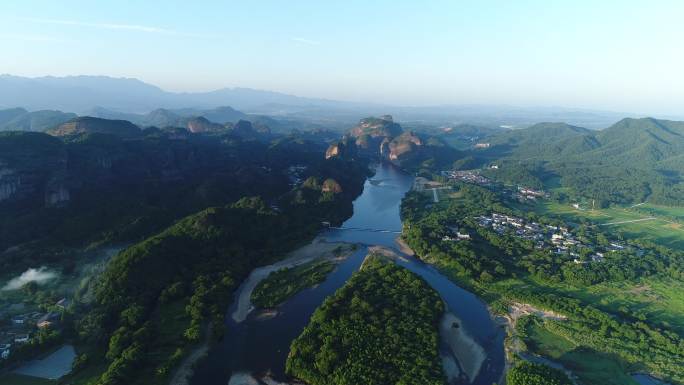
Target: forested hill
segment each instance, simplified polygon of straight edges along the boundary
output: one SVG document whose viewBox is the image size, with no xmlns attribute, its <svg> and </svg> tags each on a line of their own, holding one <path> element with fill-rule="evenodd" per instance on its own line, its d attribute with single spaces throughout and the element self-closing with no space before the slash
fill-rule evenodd
<svg viewBox="0 0 684 385">
<path fill-rule="evenodd" d="M 684 122 L 644 118 L 640 119 L 624 119 L 610 127 L 600 131 L 594 131 L 559 123 L 543 123 L 525 129 L 506 132 L 490 138 L 490 148 L 474 152 L 482 162 L 499 162 L 502 167 L 492 173 L 510 181 L 516 181 L 512 174 L 525 175 L 528 183 L 536 177 L 539 186 L 549 186 L 549 181 L 559 176 L 562 186 L 571 188 L 569 198 L 578 199 L 577 195 L 597 200 L 602 206 L 611 203 L 637 203 L 646 200 L 656 203 L 676 205 L 684 204 L 684 185 L 681 180 L 684 175 Z"/>
<path fill-rule="evenodd" d="M 344 194 L 352 194 L 359 190 L 363 177 L 352 163 L 341 160 L 324 160 L 326 143 L 314 134 L 300 135 L 263 135 L 247 122 L 215 132 L 193 133 L 184 128 L 149 128 L 142 130 L 126 121 L 91 118 L 77 118 L 50 131 L 57 136 L 33 132 L 0 132 L 0 250 L 30 241 L 45 241 L 50 244 L 70 247 L 91 243 L 136 241 L 170 224 L 175 219 L 210 206 L 220 206 L 246 196 L 258 195 L 272 203 L 309 177 L 325 179 L 331 178 L 341 185 Z"/>
<path fill-rule="evenodd" d="M 76 114 L 50 110 L 43 110 L 30 112 L 22 108 L 14 108 L 12 109 L 0 110 L 0 131 L 42 131 L 65 122 L 76 117 Z"/>
<path fill-rule="evenodd" d="M 651 118 L 644 119 L 625 119 L 605 130 L 598 132 L 596 136 L 601 145 L 600 151 L 595 155 L 613 159 L 617 162 L 633 162 L 635 167 L 642 162 L 655 165 L 659 169 L 684 171 L 684 122 L 658 120 Z"/>
<path fill-rule="evenodd" d="M 313 135 L 245 135 L 260 132 L 248 122 L 237 123 L 232 129 L 194 133 L 180 127 L 140 129 L 129 122 L 81 117 L 48 134 L 35 132 L 0 132 L 0 251 L 0 272 L 18 274 L 36 265 L 66 272 L 63 279 L 82 279 L 64 267 L 76 264 L 79 251 L 132 243 L 96 270 L 87 272 L 87 283 L 70 293 L 73 313 L 64 321 L 63 333 L 56 333 L 51 340 L 40 339 L 12 355 L 18 359 L 51 347 L 45 343 L 68 339 L 87 352 L 80 356 L 73 376 L 88 376 L 91 385 L 168 384 L 168 377 L 193 344 L 209 332 L 207 325 L 213 323 L 213 334 L 220 337 L 226 308 L 232 292 L 254 267 L 270 263 L 315 236 L 324 220 L 338 225 L 352 214 L 352 201 L 360 194 L 370 169 L 363 160 L 325 159 L 326 143 Z M 0 368 L 13 362 L 0 360 Z"/>
<path fill-rule="evenodd" d="M 438 332 L 438 322 L 444 311 L 444 306 L 438 294 L 424 281 L 405 269 L 372 255 L 366 261 L 362 269 L 354 274 L 348 282 L 332 296 L 327 298 L 312 316 L 309 324 L 298 338 L 292 342 L 286 365 L 286 372 L 312 385 L 356 385 L 360 384 L 373 385 L 399 384 L 406 385 L 441 385 L 446 383 L 439 355 Z"/>
<path fill-rule="evenodd" d="M 92 358 L 94 365 L 107 368 L 99 377 L 98 385 L 146 384 L 165 379 L 187 347 L 199 340 L 204 333 L 202 325 L 213 324 L 211 329 L 216 337 L 221 337 L 225 311 L 233 291 L 255 267 L 273 262 L 314 235 L 323 220 L 339 223 L 351 214 L 352 201 L 361 191 L 367 170 L 366 165 L 334 159 L 325 161 L 301 184 L 279 198 L 276 206 L 270 207 L 259 197 L 246 197 L 228 206 L 208 208 L 181 220 L 160 233 L 132 246 L 115 256 L 109 264 L 97 289 L 97 303 L 78 324 L 78 333 L 84 344 L 108 346 L 106 354 Z M 169 331 L 165 320 L 160 315 L 180 306 L 181 312 L 174 318 L 183 320 L 175 331 Z"/>
</svg>

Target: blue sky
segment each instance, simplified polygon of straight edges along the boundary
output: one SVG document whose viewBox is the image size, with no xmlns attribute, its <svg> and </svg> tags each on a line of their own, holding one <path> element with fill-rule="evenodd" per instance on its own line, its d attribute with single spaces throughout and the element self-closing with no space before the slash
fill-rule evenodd
<svg viewBox="0 0 684 385">
<path fill-rule="evenodd" d="M 491 1 L 400 1 L 266 1 L 53 1 L 9 0 L 0 2 L 0 72 L 26 76 L 90 74 L 138 78 L 171 91 L 195 91 L 237 86 L 274 90 L 305 96 L 410 105 L 447 104 L 505 104 L 527 106 L 561 106 L 606 109 L 629 112 L 674 113 L 684 112 L 684 1 Z"/>
</svg>

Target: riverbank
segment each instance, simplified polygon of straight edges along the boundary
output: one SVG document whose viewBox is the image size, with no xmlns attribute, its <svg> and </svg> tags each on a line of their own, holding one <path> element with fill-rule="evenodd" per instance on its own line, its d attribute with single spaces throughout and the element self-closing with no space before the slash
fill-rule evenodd
<svg viewBox="0 0 684 385">
<path fill-rule="evenodd" d="M 441 319 L 439 327 L 440 336 L 449 348 L 450 352 L 456 359 L 461 369 L 471 384 L 478 375 L 487 356 L 483 348 L 463 329 L 461 320 L 452 313 L 447 311 Z M 451 367 L 451 372 L 445 368 L 446 373 L 448 378 L 455 378 L 459 376 L 460 371 L 456 372 Z"/>
<path fill-rule="evenodd" d="M 462 321 L 453 313 L 447 310 L 440 321 L 439 326 L 439 331 L 441 342 L 449 349 L 449 354 L 441 356 L 446 377 L 451 380 L 462 377 L 461 374 L 465 375 L 471 383 L 476 379 L 487 357 L 485 350 L 462 326 Z M 373 246 L 369 248 L 369 255 L 372 254 L 380 255 L 392 261 L 398 260 L 408 262 L 407 258 L 393 250 L 385 247 L 377 246 Z M 402 250 L 413 251 L 398 237 L 397 242 Z"/>
<path fill-rule="evenodd" d="M 556 369 L 563 371 L 571 380 L 575 384 L 577 384 L 576 378 L 571 371 L 559 364 L 553 362 L 547 359 L 526 353 L 522 347 L 523 343 L 516 333 L 516 326 L 519 319 L 525 316 L 535 316 L 540 318 L 560 321 L 567 320 L 566 316 L 555 312 L 541 309 L 526 303 L 514 302 L 509 305 L 507 314 L 494 317 L 494 321 L 498 324 L 506 329 L 506 338 L 504 342 L 505 360 L 505 364 L 500 383 L 504 383 L 507 374 L 512 368 L 516 357 L 529 362 L 538 363 L 543 363 Z"/>
<path fill-rule="evenodd" d="M 251 301 L 252 294 L 257 285 L 270 274 L 275 271 L 294 267 L 319 259 L 329 260 L 335 262 L 340 262 L 350 255 L 353 250 L 349 244 L 338 242 L 330 243 L 318 237 L 309 244 L 289 253 L 285 259 L 270 265 L 258 268 L 252 271 L 249 276 L 240 287 L 237 297 L 237 303 L 236 308 L 231 317 L 235 322 L 240 323 L 244 321 L 247 317 L 255 308 Z M 340 246 L 343 251 L 339 254 Z"/>
<path fill-rule="evenodd" d="M 212 331 L 209 324 L 205 329 L 205 337 L 199 345 L 194 347 L 192 351 L 186 356 L 175 371 L 170 380 L 168 385 L 188 385 L 190 380 L 194 372 L 194 365 L 207 355 L 210 347 Z"/>
<path fill-rule="evenodd" d="M 402 238 L 401 236 L 396 238 L 396 242 L 399 247 L 399 250 L 403 253 L 410 256 L 415 256 L 415 253 L 410 247 Z"/>
</svg>

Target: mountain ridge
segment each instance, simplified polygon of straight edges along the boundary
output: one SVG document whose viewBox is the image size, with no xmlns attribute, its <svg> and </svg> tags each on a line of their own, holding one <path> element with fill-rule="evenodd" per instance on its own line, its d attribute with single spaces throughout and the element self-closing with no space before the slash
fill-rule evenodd
<svg viewBox="0 0 684 385">
<path fill-rule="evenodd" d="M 629 204 L 640 203 L 647 199 L 651 202 L 670 205 L 684 203 L 681 197 L 684 187 L 684 122 L 649 118 L 626 118 L 603 130 L 593 131 L 564 124 L 543 124 L 524 129 L 511 131 L 490 137 L 491 147 L 485 150 L 473 151 L 474 156 L 479 156 L 483 164 L 495 160 L 503 165 L 496 173 L 514 183 L 514 169 L 524 169 L 527 177 L 537 178 L 537 188 L 549 174 L 560 177 L 563 186 L 572 188 L 586 198 L 596 199 L 602 207 L 611 203 Z"/>
<path fill-rule="evenodd" d="M 206 92 L 170 92 L 135 78 L 116 78 L 104 76 L 76 76 L 62 77 L 50 76 L 30 78 L 5 74 L 0 76 L 0 107 L 23 107 L 33 111 L 46 109 L 68 111 L 82 115 L 98 106 L 121 112 L 143 114 L 158 108 L 175 109 L 193 108 L 198 109 L 209 109 L 227 105 L 247 113 L 304 119 L 317 124 L 325 123 L 345 126 L 353 123 L 363 116 L 377 116 L 390 109 L 400 121 L 435 122 L 442 124 L 456 124 L 467 123 L 485 125 L 494 127 L 505 126 L 524 127 L 545 120 L 560 120 L 594 129 L 605 128 L 621 118 L 634 114 L 576 108 L 550 107 L 520 107 L 504 105 L 473 105 L 443 104 L 435 106 L 413 106 L 391 105 L 387 103 L 346 101 L 323 98 L 295 96 L 286 93 L 241 87 L 223 88 Z"/>
</svg>

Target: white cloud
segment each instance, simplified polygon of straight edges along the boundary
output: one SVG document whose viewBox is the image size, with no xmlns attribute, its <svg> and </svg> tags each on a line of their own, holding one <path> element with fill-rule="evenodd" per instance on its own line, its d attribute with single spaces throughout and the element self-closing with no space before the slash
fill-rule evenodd
<svg viewBox="0 0 684 385">
<path fill-rule="evenodd" d="M 290 39 L 292 40 L 292 41 L 308 45 L 319 45 L 322 44 L 318 41 L 303 38 L 295 37 L 294 37 Z"/>
<path fill-rule="evenodd" d="M 58 43 L 62 43 L 66 42 L 66 40 L 44 35 L 39 35 L 17 34 L 0 34 L 0 40 L 14 40 L 34 42 L 43 42 Z"/>
<path fill-rule="evenodd" d="M 165 33 L 170 34 L 175 32 L 168 30 L 156 27 L 130 24 L 102 23 L 85 22 L 72 20 L 51 19 L 31 18 L 20 18 L 21 20 L 29 22 L 45 24 L 80 26 L 104 29 L 123 30 L 127 30 L 151 33 Z"/>
<path fill-rule="evenodd" d="M 75 20 L 54 19 L 32 18 L 20 18 L 20 20 L 34 23 L 82 27 L 111 30 L 115 30 L 147 33 L 154 34 L 159 34 L 186 37 L 210 38 L 214 36 L 181 32 L 163 28 L 152 26 L 133 24 L 129 24 L 102 22 L 87 22 Z"/>
<path fill-rule="evenodd" d="M 15 290 L 19 289 L 29 282 L 35 282 L 38 284 L 43 284 L 57 277 L 56 273 L 47 269 L 48 268 L 44 266 L 37 269 L 33 268 L 29 268 L 19 276 L 12 279 L 2 288 L 3 291 L 8 290 Z"/>
</svg>

